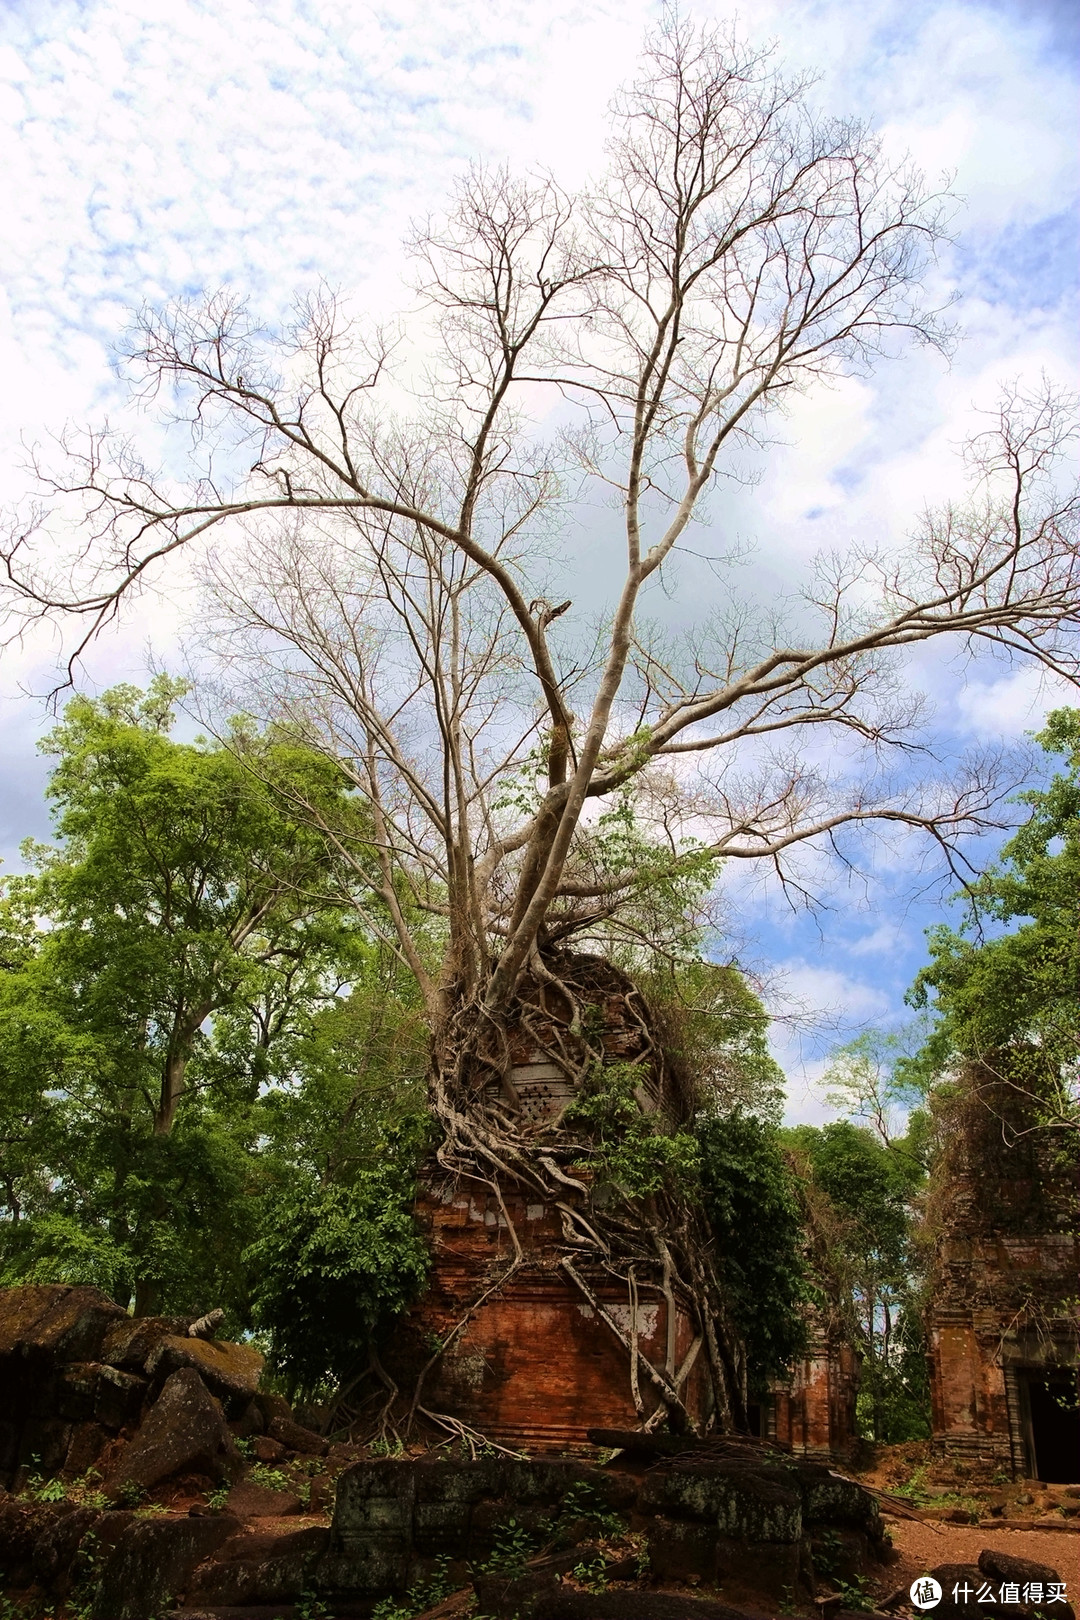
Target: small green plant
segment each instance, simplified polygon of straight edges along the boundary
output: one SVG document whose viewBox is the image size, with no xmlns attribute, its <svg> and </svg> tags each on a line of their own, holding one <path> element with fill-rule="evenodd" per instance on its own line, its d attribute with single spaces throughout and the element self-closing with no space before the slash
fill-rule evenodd
<svg viewBox="0 0 1080 1620">
<path fill-rule="evenodd" d="M 926 1483 L 928 1465 L 924 1463 L 915 1468 L 910 1478 L 905 1484 L 897 1486 L 894 1494 L 908 1499 L 915 1505 L 921 1505 L 931 1500 Z"/>
<path fill-rule="evenodd" d="M 41 1455 L 33 1454 L 31 1458 L 31 1466 L 27 1475 L 22 1494 L 42 1503 L 53 1503 L 65 1500 L 68 1487 L 58 1478 L 46 1479 L 41 1470 Z"/>
<path fill-rule="evenodd" d="M 73 1566 L 74 1580 L 68 1602 L 74 1620 L 89 1620 L 97 1593 L 98 1569 L 102 1551 L 99 1540 L 92 1530 L 82 1537 Z"/>
<path fill-rule="evenodd" d="M 556 1532 L 572 1523 L 584 1521 L 600 1533 L 609 1537 L 618 1537 L 625 1532 L 625 1521 L 620 1515 L 610 1510 L 591 1485 L 581 1482 L 570 1489 L 564 1498 L 556 1525 Z"/>
<path fill-rule="evenodd" d="M 69 1493 L 69 1499 L 76 1500 L 80 1506 L 98 1510 L 108 1508 L 108 1499 L 103 1491 L 99 1489 L 89 1489 L 80 1492 L 76 1498 L 73 1493 Z"/>
<path fill-rule="evenodd" d="M 238 1450 L 243 1457 L 250 1459 L 254 1454 L 253 1441 L 249 1438 L 238 1438 L 235 1443 Z"/>
<path fill-rule="evenodd" d="M 834 1583 L 842 1601 L 842 1608 L 855 1612 L 868 1612 L 874 1610 L 874 1601 L 868 1590 L 868 1581 L 863 1577 L 855 1574 L 850 1581 L 839 1580 Z"/>
<path fill-rule="evenodd" d="M 144 1487 L 134 1480 L 128 1479 L 123 1482 L 117 1494 L 118 1505 L 125 1508 L 136 1508 L 145 1495 Z"/>
<path fill-rule="evenodd" d="M 814 1538 L 812 1550 L 812 1561 L 815 1574 L 835 1584 L 838 1579 L 842 1548 L 838 1533 L 831 1528 L 822 1532 Z"/>
<path fill-rule="evenodd" d="M 251 1482 L 277 1491 L 287 1491 L 292 1489 L 292 1482 L 289 1478 L 281 1469 L 273 1468 L 265 1464 L 257 1463 L 251 1467 L 248 1476 Z"/>
<path fill-rule="evenodd" d="M 402 1599 L 389 1598 L 381 1600 L 373 1609 L 371 1620 L 410 1620 L 432 1607 L 450 1594 L 454 1589 L 450 1574 L 450 1558 L 445 1556 L 438 1559 L 428 1581 L 414 1584 Z M 298 1609 L 299 1620 L 306 1620 L 306 1616 Z"/>
<path fill-rule="evenodd" d="M 298 1620 L 329 1620 L 330 1611 L 318 1596 L 313 1591 L 304 1590 L 296 1601 L 295 1612 Z"/>
<path fill-rule="evenodd" d="M 207 1495 L 206 1504 L 212 1511 L 219 1512 L 224 1508 L 230 1492 L 230 1485 L 222 1484 Z"/>
<path fill-rule="evenodd" d="M 157 1517 L 165 1514 L 170 1510 L 164 1505 L 157 1502 L 149 1502 L 136 1509 L 135 1516 L 141 1519 L 147 1519 Z"/>
<path fill-rule="evenodd" d="M 487 1560 L 477 1567 L 479 1573 L 510 1573 L 523 1571 L 527 1561 L 535 1549 L 536 1536 L 512 1517 L 506 1523 L 495 1528 L 491 1552 Z"/>
<path fill-rule="evenodd" d="M 627 1063 L 595 1065 L 564 1115 L 567 1122 L 582 1125 L 592 1138 L 589 1159 L 582 1166 L 599 1173 L 627 1195 L 642 1198 L 656 1192 L 667 1182 L 675 1179 L 690 1187 L 697 1184 L 701 1160 L 695 1138 L 685 1133 L 659 1134 L 653 1121 L 642 1112 L 635 1093 L 642 1080 L 637 1066 Z"/>
<path fill-rule="evenodd" d="M 382 1438 L 378 1438 L 370 1443 L 368 1450 L 370 1455 L 377 1458 L 392 1457 L 399 1457 L 403 1455 L 404 1449 L 402 1442 L 397 1438 L 392 1441 Z"/>
<path fill-rule="evenodd" d="M 980 1513 L 980 1504 L 976 1498 L 953 1492 L 944 1492 L 931 1499 L 935 1506 L 945 1508 L 958 1507 L 977 1520 Z"/>
<path fill-rule="evenodd" d="M 386 1598 L 379 1601 L 372 1610 L 371 1620 L 412 1620 L 412 1610 L 394 1598 Z"/>
<path fill-rule="evenodd" d="M 607 1566 L 603 1557 L 599 1556 L 587 1562 L 583 1561 L 574 1567 L 572 1572 L 575 1579 L 581 1583 L 590 1593 L 599 1593 L 607 1589 Z"/>
<path fill-rule="evenodd" d="M 53 1605 L 39 1607 L 36 1602 L 25 1604 L 6 1597 L 0 1597 L 0 1620 L 53 1620 L 55 1609 Z"/>
<path fill-rule="evenodd" d="M 783 1598 L 779 1606 L 779 1611 L 782 1616 L 794 1616 L 798 1611 L 798 1607 L 794 1600 L 794 1589 L 790 1586 L 783 1586 Z"/>
<path fill-rule="evenodd" d="M 108 1506 L 108 1501 L 103 1491 L 99 1488 L 100 1476 L 96 1469 L 90 1468 L 76 1479 L 70 1482 L 66 1488 L 66 1498 L 77 1505 L 94 1509 L 102 1509 Z"/>
</svg>

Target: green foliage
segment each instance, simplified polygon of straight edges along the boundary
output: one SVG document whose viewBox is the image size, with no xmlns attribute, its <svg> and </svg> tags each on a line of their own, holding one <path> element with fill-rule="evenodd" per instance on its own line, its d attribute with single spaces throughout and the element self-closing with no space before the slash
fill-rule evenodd
<svg viewBox="0 0 1080 1620">
<path fill-rule="evenodd" d="M 705 1206 L 715 1238 L 720 1270 L 735 1323 L 747 1346 L 749 1382 L 753 1393 L 761 1393 L 769 1376 L 783 1372 L 804 1347 L 805 1331 L 799 1307 L 805 1296 L 801 1210 L 795 1180 L 786 1160 L 776 1127 L 740 1109 L 728 1114 L 705 1114 L 698 1119 L 697 1128 Z"/>
<path fill-rule="evenodd" d="M 669 961 L 638 976 L 638 983 L 648 1002 L 670 1068 L 687 1078 L 686 1090 L 692 1092 L 692 1105 L 727 1112 L 740 1108 L 778 1123 L 783 1109 L 784 1078 L 768 1047 L 769 1015 L 736 966 L 697 959 Z"/>
<path fill-rule="evenodd" d="M 382 1329 L 414 1298 L 426 1278 L 429 1254 L 411 1213 L 416 1163 L 428 1129 L 426 1117 L 385 1137 L 373 1163 L 356 1171 L 349 1181 L 320 1183 L 298 1172 L 268 1194 L 262 1204 L 259 1236 L 244 1256 L 254 1278 L 253 1311 L 254 1321 L 268 1336 L 270 1360 L 290 1395 L 312 1398 L 356 1372 Z"/>
<path fill-rule="evenodd" d="M 595 1593 L 605 1591 L 607 1587 L 607 1562 L 601 1554 L 588 1561 L 583 1561 L 575 1566 L 572 1571 L 574 1578 L 587 1588 L 588 1592 Z"/>
<path fill-rule="evenodd" d="M 52 1503 L 63 1501 L 67 1494 L 67 1484 L 58 1478 L 47 1479 L 40 1473 L 40 1456 L 34 1455 L 32 1462 L 33 1466 L 28 1473 L 22 1493 L 33 1500 L 45 1503 Z"/>
<path fill-rule="evenodd" d="M 931 961 L 918 975 L 908 997 L 915 1006 L 933 1009 L 934 1029 L 906 1070 L 911 1080 L 927 1088 L 969 1057 L 996 1064 L 1003 1053 L 1010 1080 L 1027 1090 L 1047 1122 L 1076 1122 L 1076 1062 L 1080 1041 L 1080 728 L 1080 709 L 1053 711 L 1038 739 L 1046 753 L 1064 757 L 1068 765 L 1045 786 L 1019 795 L 1030 808 L 1029 817 L 1003 849 L 1000 860 L 965 890 L 965 914 L 957 928 L 941 925 L 928 933 Z"/>
<path fill-rule="evenodd" d="M 895 1152 L 910 1154 L 921 1168 L 927 1168 L 931 1134 L 929 1113 L 918 1105 L 924 1100 L 924 1091 L 911 1072 L 912 1058 L 927 1034 L 927 1020 L 922 1018 L 906 1028 L 892 1031 L 866 1031 L 833 1053 L 823 1078 L 827 1102 L 850 1119 L 865 1122 L 883 1144 Z"/>
<path fill-rule="evenodd" d="M 453 1592 L 454 1588 L 450 1575 L 451 1560 L 447 1555 L 435 1560 L 433 1572 L 427 1581 L 414 1584 L 407 1592 L 403 1599 L 386 1598 L 377 1603 L 372 1611 L 372 1620 L 409 1620 L 433 1607 Z"/>
<path fill-rule="evenodd" d="M 696 1182 L 699 1168 L 698 1144 L 690 1133 L 662 1134 L 651 1116 L 644 1114 L 635 1093 L 641 1085 L 641 1073 L 633 1064 L 613 1064 L 605 1066 L 596 1065 L 564 1116 L 568 1128 L 583 1127 L 589 1141 L 587 1162 L 601 1178 L 629 1198 L 643 1198 L 656 1192 L 671 1178 L 677 1177 L 683 1184 Z"/>
<path fill-rule="evenodd" d="M 851 1123 L 790 1133 L 817 1187 L 837 1215 L 819 1255 L 819 1270 L 832 1276 L 834 1297 L 846 1296 L 864 1359 L 858 1413 L 862 1431 L 895 1442 L 927 1436 L 929 1399 L 916 1260 L 911 1241 L 916 1195 L 936 1149 L 930 1111 L 915 1105 L 933 1091 L 947 1098 L 958 1074 L 971 1059 L 1004 1082 L 1030 1123 L 1073 1128 L 1077 1121 L 1076 1062 L 1080 1041 L 1080 710 L 1062 709 L 1052 713 L 1038 739 L 1046 753 L 1067 760 L 1066 770 L 1020 796 L 1029 817 L 1003 848 L 1000 860 L 964 890 L 964 913 L 957 927 L 941 924 L 928 933 L 930 960 L 916 978 L 908 999 L 923 1014 L 920 1023 L 906 1033 L 864 1035 L 836 1054 L 826 1077 L 831 1102 L 872 1125 L 879 1140 Z M 904 1135 L 897 1121 L 908 1110 Z"/>
<path fill-rule="evenodd" d="M 921 1159 L 903 1141 L 886 1145 L 869 1129 L 846 1120 L 821 1127 L 799 1126 L 783 1133 L 807 1184 L 805 1194 L 811 1232 L 811 1296 L 825 1311 L 836 1310 L 847 1323 L 863 1358 L 859 1415 L 864 1435 L 893 1443 L 928 1435 L 928 1394 L 915 1262 L 912 1244 L 913 1202 L 925 1178 Z"/>
<path fill-rule="evenodd" d="M 312 1591 L 304 1591 L 300 1595 L 295 1606 L 296 1620 L 330 1620 L 331 1610 Z"/>
<path fill-rule="evenodd" d="M 584 1523 L 593 1529 L 595 1533 L 608 1537 L 616 1537 L 625 1533 L 626 1523 L 622 1516 L 608 1508 L 589 1483 L 581 1482 L 571 1487 L 565 1495 L 555 1527 L 556 1533 L 572 1524 Z"/>
<path fill-rule="evenodd" d="M 850 1581 L 841 1579 L 835 1582 L 836 1591 L 841 1597 L 841 1606 L 845 1611 L 856 1612 L 872 1612 L 875 1608 L 875 1600 L 867 1577 L 855 1574 Z"/>
<path fill-rule="evenodd" d="M 57 760 L 50 781 L 58 846 L 26 846 L 33 871 L 7 881 L 0 901 L 0 1281 L 92 1283 L 137 1310 L 201 1311 L 209 1300 L 227 1307 L 227 1332 L 251 1326 L 250 1274 L 243 1258 L 284 1185 L 348 1184 L 380 1148 L 382 1130 L 416 1108 L 426 1060 L 426 1038 L 415 986 L 371 932 L 372 902 L 358 870 L 316 831 L 319 814 L 362 836 L 364 821 L 332 762 L 286 739 L 237 724 L 228 743 L 177 743 L 168 733 L 182 684 L 159 677 L 146 693 L 122 686 L 95 700 L 77 696 L 43 746 Z"/>
<path fill-rule="evenodd" d="M 257 1463 L 251 1466 L 248 1473 L 248 1477 L 252 1483 L 277 1491 L 287 1491 L 291 1489 L 292 1483 L 289 1478 L 282 1470 L 273 1468 L 268 1465 Z"/>
<path fill-rule="evenodd" d="M 530 1530 L 512 1515 L 508 1520 L 495 1526 L 491 1551 L 487 1559 L 477 1567 L 478 1573 L 503 1573 L 512 1575 L 523 1573 L 528 1560 L 536 1550 L 541 1538 L 536 1531 Z"/>
<path fill-rule="evenodd" d="M 835 1208 L 848 1222 L 843 1239 L 848 1250 L 864 1270 L 868 1268 L 883 1279 L 901 1274 L 905 1263 L 909 1231 L 909 1201 L 922 1179 L 921 1167 L 880 1143 L 869 1129 L 845 1120 L 820 1127 L 796 1126 L 785 1133 L 785 1139 L 804 1153 L 818 1187 L 826 1193 Z"/>
<path fill-rule="evenodd" d="M 589 882 L 619 893 L 619 907 L 603 909 L 596 921 L 576 931 L 580 940 L 591 937 L 605 954 L 622 962 L 632 973 L 649 970 L 657 961 L 694 960 L 701 954 L 701 904 L 715 886 L 722 863 L 692 838 L 682 837 L 674 842 L 657 837 L 639 811 L 634 788 L 629 786 L 606 801 L 595 822 L 579 824 L 567 873 L 569 882 Z M 643 733 L 638 740 L 643 748 L 649 739 Z"/>
</svg>

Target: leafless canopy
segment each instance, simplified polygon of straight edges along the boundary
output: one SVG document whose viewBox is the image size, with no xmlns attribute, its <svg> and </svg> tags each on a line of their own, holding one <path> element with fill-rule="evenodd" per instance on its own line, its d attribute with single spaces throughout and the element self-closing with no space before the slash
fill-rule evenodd
<svg viewBox="0 0 1080 1620">
<path fill-rule="evenodd" d="M 1058 495 L 1050 467 L 1064 440 L 1063 401 L 1014 393 L 973 450 L 978 478 L 971 503 L 927 518 L 902 556 L 864 552 L 821 569 L 816 586 L 785 614 L 756 619 L 730 602 L 683 645 L 657 643 L 643 618 L 642 593 L 681 544 L 733 450 L 755 442 L 786 390 L 868 364 L 898 332 L 940 345 L 947 337 L 921 291 L 944 211 L 914 173 L 890 164 L 865 128 L 815 116 L 806 89 L 736 40 L 670 22 L 651 43 L 642 77 L 617 104 L 609 172 L 592 191 L 572 197 L 552 179 L 476 171 L 460 185 L 446 220 L 422 229 L 412 243 L 422 299 L 407 340 L 363 331 L 329 295 L 305 302 L 290 332 L 263 334 L 231 296 L 143 315 L 132 357 L 145 391 L 191 432 L 194 478 L 154 472 L 106 432 L 65 443 L 65 471 L 46 476 L 48 516 L 81 525 L 77 556 L 49 570 L 31 527 L 15 528 L 4 554 L 13 614 L 74 618 L 79 652 L 178 551 L 202 542 L 214 613 L 226 624 L 231 659 L 251 659 L 278 709 L 340 758 L 370 810 L 370 847 L 394 944 L 418 977 L 435 1027 L 464 996 L 498 1017 L 545 945 L 607 921 L 645 929 L 641 858 L 618 815 L 631 798 L 655 835 L 649 881 L 666 882 L 705 857 L 782 861 L 788 849 L 857 821 L 884 820 L 918 827 L 945 844 L 989 813 L 995 786 L 979 771 L 949 792 L 895 793 L 880 774 L 841 788 L 812 767 L 808 742 L 822 725 L 872 758 L 909 736 L 918 712 L 900 691 L 889 655 L 939 635 L 989 643 L 1073 678 L 1078 595 L 1075 498 Z M 560 525 L 584 484 L 616 493 L 623 551 L 606 618 L 587 638 L 574 609 L 573 558 L 559 543 Z M 436 912 L 450 944 L 440 971 L 423 955 L 415 920 Z M 228 525 L 244 533 L 242 550 L 217 542 Z"/>
</svg>

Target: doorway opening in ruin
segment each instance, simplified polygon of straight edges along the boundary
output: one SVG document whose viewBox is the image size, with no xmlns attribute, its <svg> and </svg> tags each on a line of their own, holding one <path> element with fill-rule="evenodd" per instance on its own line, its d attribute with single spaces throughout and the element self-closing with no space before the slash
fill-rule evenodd
<svg viewBox="0 0 1080 1620">
<path fill-rule="evenodd" d="M 1027 1372 L 1023 1378 L 1028 1416 L 1028 1444 L 1035 1477 L 1046 1483 L 1072 1483 L 1080 1479 L 1080 1406 L 1078 1402 L 1076 1373 L 1065 1371 L 1050 1373 L 1040 1369 Z"/>
</svg>

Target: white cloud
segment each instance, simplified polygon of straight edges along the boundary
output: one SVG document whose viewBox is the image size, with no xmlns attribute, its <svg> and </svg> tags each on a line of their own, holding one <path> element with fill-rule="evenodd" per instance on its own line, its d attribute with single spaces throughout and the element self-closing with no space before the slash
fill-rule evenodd
<svg viewBox="0 0 1080 1620">
<path fill-rule="evenodd" d="M 962 719 L 976 737 L 983 740 L 1015 740 L 1038 728 L 1048 710 L 1056 706 L 1077 705 L 1077 693 L 1063 682 L 1047 675 L 1036 666 L 1026 665 L 994 679 L 969 678 L 957 692 L 956 705 Z"/>
<path fill-rule="evenodd" d="M 848 943 L 847 949 L 850 954 L 857 957 L 872 955 L 887 955 L 895 951 L 903 936 L 903 929 L 897 922 L 891 921 L 880 923 L 867 933 Z"/>
</svg>

